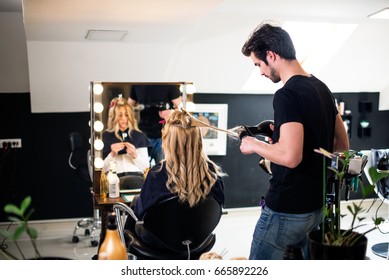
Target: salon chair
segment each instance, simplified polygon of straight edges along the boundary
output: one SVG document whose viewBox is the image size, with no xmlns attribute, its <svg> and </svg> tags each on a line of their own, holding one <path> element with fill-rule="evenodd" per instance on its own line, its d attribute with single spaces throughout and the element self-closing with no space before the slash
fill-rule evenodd
<svg viewBox="0 0 389 280">
<path fill-rule="evenodd" d="M 216 240 L 216 236 L 213 232 L 220 220 L 222 213 L 222 207 L 212 196 L 190 208 L 188 203 L 179 202 L 178 197 L 174 196 L 162 201 L 145 212 L 144 217 L 137 217 L 133 211 L 127 204 L 121 203 L 114 203 L 113 208 L 116 214 L 119 232 L 122 241 L 126 244 L 127 250 L 130 256 L 136 259 L 148 260 L 152 259 L 157 260 L 184 260 L 199 259 L 200 255 L 211 250 L 214 245 Z M 135 220 L 135 230 L 123 229 L 128 216 Z"/>
<path fill-rule="evenodd" d="M 90 185 L 91 197 L 93 200 L 93 194 L 90 158 L 90 149 L 87 153 L 86 157 L 86 161 L 85 158 L 83 146 L 83 140 L 81 134 L 78 132 L 73 132 L 69 134 L 69 141 L 70 153 L 68 161 L 71 168 L 75 170 L 78 176 L 84 180 Z M 84 229 L 84 236 L 91 236 L 91 246 L 95 247 L 98 246 L 98 242 L 95 237 L 94 233 L 96 229 L 100 229 L 101 225 L 101 221 L 99 215 L 99 210 L 94 208 L 93 217 L 84 218 L 78 221 L 73 231 L 72 242 L 77 244 L 79 241 L 79 237 L 77 233 L 79 229 Z"/>
</svg>

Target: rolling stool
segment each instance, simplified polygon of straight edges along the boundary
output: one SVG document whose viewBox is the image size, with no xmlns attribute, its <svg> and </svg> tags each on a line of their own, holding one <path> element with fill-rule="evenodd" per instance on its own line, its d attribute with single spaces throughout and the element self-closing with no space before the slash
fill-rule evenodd
<svg viewBox="0 0 389 280">
<path fill-rule="evenodd" d="M 101 227 L 101 221 L 99 217 L 99 210 L 95 208 L 93 218 L 85 218 L 78 221 L 76 227 L 74 228 L 72 240 L 73 243 L 78 243 L 80 239 L 78 235 L 77 236 L 77 231 L 80 229 L 84 229 L 84 235 L 87 236 L 91 236 L 91 246 L 96 247 L 98 246 L 98 241 L 95 236 L 94 233 L 96 229 L 100 229 Z"/>
</svg>

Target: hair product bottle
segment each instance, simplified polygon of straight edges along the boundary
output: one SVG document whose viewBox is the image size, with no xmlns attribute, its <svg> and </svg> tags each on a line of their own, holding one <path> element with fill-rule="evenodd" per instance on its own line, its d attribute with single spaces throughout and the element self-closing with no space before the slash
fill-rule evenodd
<svg viewBox="0 0 389 280">
<path fill-rule="evenodd" d="M 120 195 L 120 188 L 119 184 L 120 180 L 116 173 L 116 166 L 115 162 L 111 161 L 109 171 L 107 177 L 109 193 L 109 198 L 118 198 Z"/>
<path fill-rule="evenodd" d="M 100 197 L 102 198 L 106 198 L 108 195 L 108 184 L 107 177 L 104 171 L 101 171 L 100 182 Z"/>
<path fill-rule="evenodd" d="M 113 212 L 108 215 L 107 224 L 107 228 L 105 237 L 103 242 L 100 247 L 98 254 L 98 260 L 127 260 L 128 256 L 126 248 L 119 236 L 116 220 L 116 216 L 114 212 Z"/>
</svg>

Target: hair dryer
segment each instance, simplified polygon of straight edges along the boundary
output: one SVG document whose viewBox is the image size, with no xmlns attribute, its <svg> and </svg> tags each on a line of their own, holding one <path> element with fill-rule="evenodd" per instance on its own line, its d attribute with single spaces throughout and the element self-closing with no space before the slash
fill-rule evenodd
<svg viewBox="0 0 389 280">
<path fill-rule="evenodd" d="M 273 120 L 265 120 L 254 126 L 243 126 L 244 129 L 239 133 L 239 138 L 241 139 L 245 137 L 246 136 L 250 136 L 261 135 L 267 137 L 272 138 L 273 134 L 273 130 L 270 127 L 271 124 L 275 124 Z"/>
<path fill-rule="evenodd" d="M 239 133 L 239 138 L 241 139 L 247 136 L 252 136 L 259 135 L 267 137 L 272 138 L 273 134 L 273 130 L 269 126 L 274 124 L 274 120 L 265 120 L 254 126 L 243 126 L 243 128 Z M 261 157 L 259 161 L 259 165 L 266 173 L 271 174 L 272 174 L 270 167 L 270 162 L 267 160 Z"/>
</svg>

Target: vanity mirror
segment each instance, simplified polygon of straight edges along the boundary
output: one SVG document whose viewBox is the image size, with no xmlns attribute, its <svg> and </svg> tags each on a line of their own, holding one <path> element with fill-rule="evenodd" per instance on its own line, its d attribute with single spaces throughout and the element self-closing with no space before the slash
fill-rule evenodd
<svg viewBox="0 0 389 280">
<path fill-rule="evenodd" d="M 168 87 L 177 87 L 182 98 L 182 102 L 181 107 L 186 109 L 188 104 L 192 99 L 190 94 L 194 94 L 194 87 L 192 82 L 160 82 L 150 83 L 128 82 L 108 82 L 94 81 L 90 83 L 90 109 L 91 145 L 90 161 L 93 174 L 93 190 L 95 194 L 99 193 L 100 177 L 104 163 L 103 152 L 104 144 L 102 136 L 107 127 L 109 109 L 111 100 L 121 95 L 123 98 L 128 99 L 132 90 L 143 86 Z M 138 104 L 134 107 L 135 117 L 139 122 L 141 118 L 141 112 L 145 107 L 151 105 Z M 153 106 L 162 106 L 159 104 L 154 104 Z"/>
</svg>

